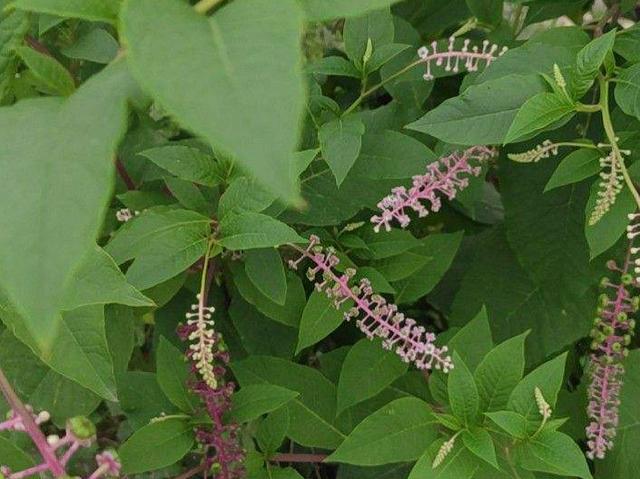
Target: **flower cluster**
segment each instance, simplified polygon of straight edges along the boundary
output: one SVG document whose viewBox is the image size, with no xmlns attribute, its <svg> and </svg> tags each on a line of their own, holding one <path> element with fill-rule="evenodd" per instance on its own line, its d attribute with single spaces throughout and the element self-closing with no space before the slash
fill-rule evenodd
<svg viewBox="0 0 640 479">
<path fill-rule="evenodd" d="M 602 180 L 599 185 L 595 207 L 590 216 L 589 221 L 589 225 L 594 225 L 607 213 L 614 204 L 618 195 L 623 188 L 624 180 L 620 163 L 623 159 L 618 157 L 612 149 L 610 154 L 605 157 L 600 159 L 600 165 L 603 169 L 600 174 Z"/>
<path fill-rule="evenodd" d="M 483 41 L 481 51 L 476 45 L 469 49 L 470 39 L 465 39 L 461 50 L 456 50 L 455 45 L 456 37 L 450 37 L 449 40 L 447 50 L 440 52 L 437 51 L 437 41 L 431 42 L 431 49 L 425 46 L 421 47 L 418 51 L 418 55 L 423 63 L 426 65 L 426 71 L 423 77 L 427 81 L 434 79 L 431 68 L 434 61 L 436 66 L 440 67 L 444 64 L 444 71 L 458 73 L 462 67 L 470 72 L 479 70 L 480 62 L 484 62 L 485 67 L 489 66 L 492 62 L 507 51 L 507 47 L 503 47 L 498 53 L 499 46 L 495 44 L 491 45 L 488 40 Z"/>
<path fill-rule="evenodd" d="M 133 212 L 128 208 L 124 208 L 119 210 L 116 212 L 116 219 L 120 222 L 127 222 L 132 219 L 136 216 L 140 214 L 140 212 L 138 211 L 133 211 Z"/>
<path fill-rule="evenodd" d="M 514 153 L 508 154 L 509 159 L 522 163 L 526 163 L 537 162 L 544 158 L 557 155 L 559 147 L 558 145 L 549 140 L 545 140 L 543 143 L 530 150 L 520 153 Z"/>
<path fill-rule="evenodd" d="M 446 345 L 440 348 L 434 344 L 436 337 L 433 333 L 428 332 L 414 320 L 399 312 L 397 306 L 389 303 L 381 296 L 374 293 L 370 283 L 365 277 L 356 286 L 349 285 L 356 271 L 348 267 L 343 274 L 336 273 L 335 268 L 340 262 L 332 248 L 322 248 L 318 237 L 312 235 L 309 239 L 309 246 L 305 249 L 292 245 L 301 255 L 298 259 L 289 261 L 289 266 L 296 270 L 303 259 L 310 259 L 312 264 L 307 271 L 307 277 L 316 283 L 316 290 L 325 292 L 334 302 L 334 307 L 339 308 L 350 300 L 353 304 L 345 314 L 345 320 L 357 319 L 356 323 L 360 330 L 370 339 L 377 337 L 382 338 L 384 348 L 395 351 L 405 362 L 412 362 L 420 369 L 440 369 L 447 372 L 454 367 L 448 354 Z"/>
<path fill-rule="evenodd" d="M 201 427 L 197 430 L 196 438 L 206 451 L 204 462 L 208 472 L 216 479 L 238 479 L 245 476 L 242 464 L 244 453 L 239 441 L 239 425 L 225 423 L 224 416 L 231 408 L 231 398 L 235 389 L 235 383 L 225 382 L 226 366 L 229 361 L 229 355 L 220 334 L 214 331 L 212 315 L 214 308 L 205 306 L 204 294 L 197 295 L 198 302 L 192 306 L 192 311 L 186 314 L 187 322 L 178 328 L 178 335 L 182 340 L 192 342 L 187 351 L 187 356 L 191 364 L 193 379 L 188 386 L 200 398 L 211 421 L 211 427 Z"/>
<path fill-rule="evenodd" d="M 608 263 L 609 269 L 620 275 L 620 280 L 615 282 L 606 277 L 601 282 L 602 287 L 613 292 L 602 294 L 599 299 L 598 316 L 594 321 L 594 326 L 591 333 L 592 342 L 591 347 L 593 351 L 590 360 L 590 374 L 591 380 L 588 390 L 589 400 L 587 412 L 591 422 L 586 429 L 588 441 L 587 457 L 603 459 L 607 450 L 612 449 L 618 423 L 619 397 L 624 369 L 621 363 L 628 353 L 627 347 L 630 343 L 636 321 L 629 317 L 638 310 L 639 298 L 633 297 L 629 291 L 629 286 L 637 286 L 636 280 L 628 272 L 631 261 L 631 251 L 630 250 L 624 264 L 621 268 L 613 260 Z"/>
<path fill-rule="evenodd" d="M 466 188 L 470 180 L 462 175 L 480 175 L 481 167 L 477 165 L 496 155 L 497 151 L 493 148 L 482 146 L 474 146 L 461 152 L 455 152 L 443 157 L 429 164 L 425 174 L 414 176 L 412 180 L 412 186 L 408 189 L 402 186 L 394 188 L 390 194 L 378 203 L 381 213 L 372 217 L 371 220 L 377 233 L 382 226 L 389 232 L 392 221 L 397 221 L 403 229 L 411 222 L 406 210 L 413 210 L 422 218 L 431 212 L 437 212 L 441 207 L 441 201 L 440 194 L 445 195 L 450 200 L 454 198 L 459 190 Z M 423 202 L 429 202 L 428 206 Z"/>
<path fill-rule="evenodd" d="M 22 479 L 41 474 L 48 471 L 57 475 L 64 472 L 72 457 L 82 448 L 87 448 L 92 446 L 96 439 L 96 429 L 94 425 L 88 418 L 81 416 L 72 418 L 67 421 L 64 436 L 51 435 L 45 440 L 41 433 L 35 434 L 29 430 L 27 419 L 14 410 L 10 410 L 5 421 L 0 422 L 0 431 L 14 431 L 27 432 L 42 454 L 44 462 L 35 466 L 19 471 L 12 471 L 6 466 L 0 466 L 0 475 L 8 479 Z M 108 450 L 100 453 L 95 457 L 97 468 L 87 479 L 97 479 L 103 477 L 120 477 L 121 464 L 115 451 Z M 51 415 L 46 411 L 42 411 L 35 415 L 31 406 L 26 406 L 26 410 L 35 424 L 39 426 L 47 422 Z"/>
</svg>

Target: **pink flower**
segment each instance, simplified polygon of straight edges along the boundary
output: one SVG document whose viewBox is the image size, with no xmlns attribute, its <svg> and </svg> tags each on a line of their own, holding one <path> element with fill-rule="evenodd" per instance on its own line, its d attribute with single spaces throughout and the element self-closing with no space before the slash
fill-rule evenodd
<svg viewBox="0 0 640 479">
<path fill-rule="evenodd" d="M 390 304 L 381 296 L 374 292 L 368 279 L 361 279 L 357 285 L 351 286 L 350 281 L 355 274 L 355 270 L 349 268 L 342 274 L 336 273 L 334 269 L 340 261 L 331 248 L 322 248 L 318 237 L 312 235 L 309 239 L 309 246 L 305 249 L 292 245 L 301 255 L 298 259 L 289 261 L 290 268 L 296 269 L 303 259 L 309 259 L 313 264 L 307 271 L 307 277 L 312 281 L 316 281 L 316 290 L 325 292 L 332 299 L 337 309 L 350 300 L 353 304 L 345 315 L 345 320 L 357 318 L 356 324 L 369 339 L 380 337 L 384 348 L 395 351 L 405 362 L 412 362 L 420 369 L 440 369 L 447 372 L 454 367 L 448 354 L 446 345 L 440 348 L 434 344 L 436 338 L 435 334 L 428 332 L 413 319 L 405 317 L 394 304 Z"/>
<path fill-rule="evenodd" d="M 448 72 L 452 71 L 457 73 L 462 67 L 470 72 L 477 71 L 481 62 L 484 62 L 485 67 L 489 66 L 492 62 L 507 51 L 507 47 L 503 47 L 498 53 L 498 45 L 494 44 L 490 46 L 489 40 L 483 40 L 481 52 L 476 45 L 469 49 L 470 39 L 465 39 L 461 50 L 455 50 L 455 37 L 450 37 L 447 50 L 442 52 L 437 52 L 437 41 L 431 42 L 431 50 L 425 46 L 421 47 L 418 51 L 418 55 L 426 65 L 426 72 L 423 76 L 425 80 L 432 80 L 434 77 L 431 71 L 431 63 L 435 62 L 436 67 L 444 65 L 444 70 Z M 464 64 L 460 65 L 461 60 Z"/>
<path fill-rule="evenodd" d="M 392 194 L 382 199 L 377 205 L 381 213 L 372 217 L 371 221 L 374 225 L 374 229 L 377 233 L 383 225 L 388 232 L 391 228 L 391 224 L 395 219 L 403 229 L 408 226 L 411 220 L 406 210 L 413 210 L 421 217 L 426 217 L 430 212 L 437 212 L 441 207 L 441 200 L 440 195 L 445 195 L 449 200 L 454 199 L 458 191 L 468 187 L 469 181 L 464 175 L 478 176 L 482 168 L 472 165 L 473 161 L 479 164 L 496 155 L 497 151 L 493 148 L 482 146 L 473 146 L 461 152 L 455 152 L 427 165 L 427 173 L 420 175 L 414 176 L 412 187 L 407 190 L 403 185 L 392 189 Z"/>
<path fill-rule="evenodd" d="M 607 451 L 613 447 L 618 423 L 618 411 L 620 403 L 620 393 L 624 368 L 621 363 L 628 353 L 628 347 L 636 322 L 628 316 L 638 310 L 638 298 L 632 297 L 627 288 L 631 285 L 636 285 L 635 281 L 628 272 L 630 265 L 630 251 L 622 268 L 619 268 L 613 260 L 608 263 L 608 268 L 621 274 L 621 281 L 613 283 L 606 277 L 601 283 L 603 287 L 611 289 L 613 293 L 601 295 L 598 313 L 591 335 L 593 340 L 591 346 L 593 351 L 590 362 L 590 372 L 591 380 L 588 390 L 589 400 L 587 412 L 591 421 L 586 430 L 588 450 L 587 457 L 603 459 Z"/>
</svg>

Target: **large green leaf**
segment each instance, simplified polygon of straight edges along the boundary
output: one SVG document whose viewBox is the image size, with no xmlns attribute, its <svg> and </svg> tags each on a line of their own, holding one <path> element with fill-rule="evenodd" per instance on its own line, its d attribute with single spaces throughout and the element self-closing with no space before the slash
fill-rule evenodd
<svg viewBox="0 0 640 479">
<path fill-rule="evenodd" d="M 458 418 L 468 427 L 476 423 L 479 415 L 480 397 L 472 374 L 458 353 L 453 352 L 453 360 L 455 368 L 449 373 L 448 386 L 448 391 L 449 403 L 452 413 Z"/>
<path fill-rule="evenodd" d="M 182 145 L 166 145 L 145 150 L 139 154 L 147 158 L 160 167 L 185 180 L 208 186 L 214 186 L 220 182 L 220 178 L 217 174 L 217 167 L 214 158 L 204 153 L 198 148 Z"/>
<path fill-rule="evenodd" d="M 563 96 L 557 93 L 542 92 L 528 99 L 518 111 L 510 127 L 504 140 L 504 144 L 513 142 L 523 137 L 539 132 L 546 127 L 561 121 L 567 121 L 573 113 L 574 109 L 573 103 Z"/>
<path fill-rule="evenodd" d="M 323 292 L 314 291 L 311 295 L 305 307 L 300 321 L 299 330 L 298 342 L 296 350 L 297 353 L 323 339 L 341 325 L 344 320 L 344 312 L 336 308 L 332 299 L 327 297 Z"/>
<path fill-rule="evenodd" d="M 226 5 L 209 18 L 198 14 L 185 2 L 173 0 L 125 0 L 121 16 L 122 32 L 128 48 L 128 57 L 134 74 L 141 84 L 188 128 L 207 139 L 217 149 L 234 157 L 263 184 L 289 201 L 297 195 L 292 169 L 292 155 L 298 141 L 299 121 L 303 108 L 304 94 L 301 64 L 300 37 L 303 24 L 302 13 L 295 0 L 247 0 Z"/>
<path fill-rule="evenodd" d="M 634 116 L 640 119 L 640 63 L 637 63 L 622 71 L 617 80 L 617 84 L 615 90 L 615 100 L 622 110 L 629 115 Z"/>
<path fill-rule="evenodd" d="M 600 67 L 604 62 L 607 55 L 611 54 L 616 36 L 615 29 L 605 34 L 594 39 L 578 52 L 576 63 L 576 73 L 573 77 L 571 86 L 574 94 L 578 98 L 582 97 L 591 87 Z"/>
<path fill-rule="evenodd" d="M 0 188 L 3 192 L 3 201 L 0 207 L 4 233 L 0 238 L 0 282 L 23 317 L 27 327 L 38 345 L 45 350 L 51 348 L 59 323 L 54 319 L 64 300 L 65 289 L 73 273 L 94 244 L 111 191 L 113 178 L 113 154 L 125 126 L 127 96 L 134 87 L 123 62 L 118 62 L 86 82 L 76 93 L 67 99 L 44 98 L 22 101 L 12 107 L 0 108 Z"/>
<path fill-rule="evenodd" d="M 361 120 L 356 115 L 350 115 L 345 117 L 336 119 L 326 123 L 319 129 L 319 138 L 322 154 L 324 159 L 329 165 L 336 179 L 338 187 L 342 182 L 358 157 L 362 143 L 362 135 L 364 134 L 365 128 Z"/>
<path fill-rule="evenodd" d="M 262 384 L 255 384 L 243 387 L 239 391 L 235 393 L 232 399 L 232 408 L 229 415 L 235 421 L 242 423 L 250 421 L 270 412 L 275 411 L 299 395 L 297 392 L 276 385 Z"/>
<path fill-rule="evenodd" d="M 431 442 L 437 437 L 437 423 L 432 414 L 428 404 L 414 397 L 408 397 L 395 400 L 372 414 L 362 421 L 327 460 L 351 464 L 371 466 L 390 463 L 411 461 L 417 459 Z"/>
<path fill-rule="evenodd" d="M 595 175 L 600 172 L 599 160 L 601 155 L 598 150 L 581 148 L 565 156 L 557 167 L 547 183 L 544 190 L 546 192 L 559 187 L 578 182 L 584 179 Z"/>
<path fill-rule="evenodd" d="M 337 415 L 352 406 L 372 397 L 378 394 L 406 372 L 408 367 L 406 363 L 402 362 L 396 354 L 382 348 L 380 341 L 374 341 L 364 338 L 357 342 L 349 351 L 343 363 L 338 384 L 337 395 Z"/>
<path fill-rule="evenodd" d="M 100 21 L 112 23 L 116 22 L 121 0 L 16 0 L 12 3 L 16 8 L 63 17 L 71 17 L 94 21 Z"/>
<path fill-rule="evenodd" d="M 301 395 L 289 402 L 290 426 L 287 434 L 291 439 L 300 444 L 311 447 L 334 448 L 344 440 L 344 434 L 334 425 L 336 402 L 336 387 L 318 371 L 311 368 L 280 359 L 264 356 L 252 356 L 245 360 L 232 363 L 232 369 L 242 386 L 253 384 L 271 384 L 283 387 L 297 392 Z"/>
<path fill-rule="evenodd" d="M 592 479 L 585 457 L 579 447 L 571 437 L 560 432 L 548 430 L 543 432 L 517 448 L 518 464 L 526 470 L 546 472 L 567 477 L 572 477 L 576 476 L 585 479 Z"/>
<path fill-rule="evenodd" d="M 491 144 L 502 144 L 518 111 L 531 96 L 545 90 L 543 81 L 537 76 L 508 75 L 498 79 L 471 86 L 459 96 L 446 100 L 421 118 L 407 126 L 407 128 L 428 134 L 448 143 L 464 145 Z"/>
<path fill-rule="evenodd" d="M 119 449 L 119 453 L 124 473 L 133 474 L 156 470 L 173 464 L 180 460 L 192 447 L 194 443 L 194 435 L 192 426 L 185 419 L 167 418 L 151 423 L 135 432 Z"/>
<path fill-rule="evenodd" d="M 230 250 L 242 250 L 273 247 L 289 243 L 303 243 L 307 241 L 298 235 L 292 228 L 282 222 L 264 214 L 249 212 L 244 212 L 236 215 L 227 215 L 220 222 L 220 244 Z"/>
<path fill-rule="evenodd" d="M 190 369 L 186 361 L 185 354 L 179 350 L 163 337 L 160 337 L 156 358 L 157 380 L 160 387 L 170 401 L 180 409 L 188 413 L 193 412 L 198 405 L 198 401 L 195 397 L 189 390 L 188 386 L 190 379 Z"/>
<path fill-rule="evenodd" d="M 274 302 L 280 305 L 284 305 L 286 300 L 287 288 L 287 281 L 283 264 L 280 255 L 276 249 L 270 248 L 247 250 L 245 258 L 245 270 L 248 277 L 256 288 L 265 296 Z"/>
</svg>

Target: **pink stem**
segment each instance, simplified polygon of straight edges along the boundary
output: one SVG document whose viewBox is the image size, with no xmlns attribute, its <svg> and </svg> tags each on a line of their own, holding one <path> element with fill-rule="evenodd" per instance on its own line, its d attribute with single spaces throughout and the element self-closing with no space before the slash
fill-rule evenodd
<svg viewBox="0 0 640 479">
<path fill-rule="evenodd" d="M 10 430 L 14 428 L 16 424 L 20 424 L 21 420 L 18 416 L 13 418 L 5 421 L 1 423 L 0 424 L 0 431 L 6 430 Z"/>
<path fill-rule="evenodd" d="M 39 465 L 14 473 L 9 476 L 9 479 L 21 479 L 49 470 L 49 466 L 45 463 Z"/>
<path fill-rule="evenodd" d="M 60 460 L 64 467 L 72 457 L 78 450 L 80 448 L 80 444 L 76 441 L 74 441 L 69 448 L 62 457 L 61 460 Z"/>
<path fill-rule="evenodd" d="M 48 468 L 55 477 L 59 477 L 65 475 L 65 470 L 62 464 L 58 460 L 39 427 L 36 424 L 32 416 L 16 394 L 1 368 L 0 369 L 0 390 L 10 406 L 21 418 L 27 433 L 40 453 Z"/>
<path fill-rule="evenodd" d="M 88 478 L 89 479 L 97 479 L 103 476 L 109 469 L 109 465 L 105 464 L 96 469 Z"/>
</svg>

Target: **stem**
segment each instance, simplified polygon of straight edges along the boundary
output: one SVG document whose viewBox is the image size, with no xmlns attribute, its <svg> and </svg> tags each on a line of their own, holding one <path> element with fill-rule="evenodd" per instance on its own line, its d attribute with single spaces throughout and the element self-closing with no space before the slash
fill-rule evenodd
<svg viewBox="0 0 640 479">
<path fill-rule="evenodd" d="M 128 190 L 135 190 L 136 188 L 135 183 L 128 173 L 124 165 L 119 158 L 116 157 L 115 160 L 116 170 L 118 174 L 121 178 L 125 184 Z"/>
<path fill-rule="evenodd" d="M 625 165 L 624 160 L 617 142 L 617 138 L 614 130 L 609 108 L 609 81 L 605 78 L 601 76 L 599 80 L 600 90 L 600 99 L 599 103 L 601 107 L 603 125 L 614 155 L 614 161 L 617 161 L 622 172 L 626 184 L 633 196 L 638 209 L 640 209 L 640 196 L 631 178 Z"/>
<path fill-rule="evenodd" d="M 194 9 L 197 13 L 201 14 L 205 14 L 210 10 L 223 1 L 221 0 L 201 0 L 194 6 Z"/>
<path fill-rule="evenodd" d="M 411 63 L 397 72 L 388 77 L 377 84 L 362 92 L 356 100 L 347 108 L 343 114 L 345 116 L 355 110 L 362 102 L 368 96 L 376 91 L 386 84 L 402 75 L 416 66 L 421 64 L 424 60 L 420 59 Z"/>
<path fill-rule="evenodd" d="M 45 463 L 23 470 L 9 475 L 9 479 L 21 479 L 26 478 L 30 476 L 38 474 L 45 471 L 49 470 L 49 466 Z"/>
<path fill-rule="evenodd" d="M 576 111 L 581 112 L 596 112 L 601 110 L 602 108 L 600 104 L 587 104 L 577 103 L 575 107 Z"/>
<path fill-rule="evenodd" d="M 508 446 L 504 448 L 505 454 L 505 456 L 515 479 L 521 479 L 521 478 L 516 469 L 512 461 L 509 447 Z"/>
<path fill-rule="evenodd" d="M 268 460 L 275 462 L 302 463 L 319 463 L 323 462 L 329 456 L 322 454 L 306 454 L 284 453 L 278 453 Z"/>
<path fill-rule="evenodd" d="M 48 468 L 55 477 L 59 477 L 65 475 L 65 469 L 53 452 L 48 443 L 44 435 L 33 419 L 32 415 L 26 408 L 13 389 L 0 367 L 0 389 L 7 402 L 14 412 L 20 416 L 24 425 L 26 431 L 41 455 Z"/>
<path fill-rule="evenodd" d="M 182 474 L 175 477 L 174 479 L 188 479 L 206 470 L 206 465 L 207 464 L 203 463 L 189 470 Z"/>
</svg>

